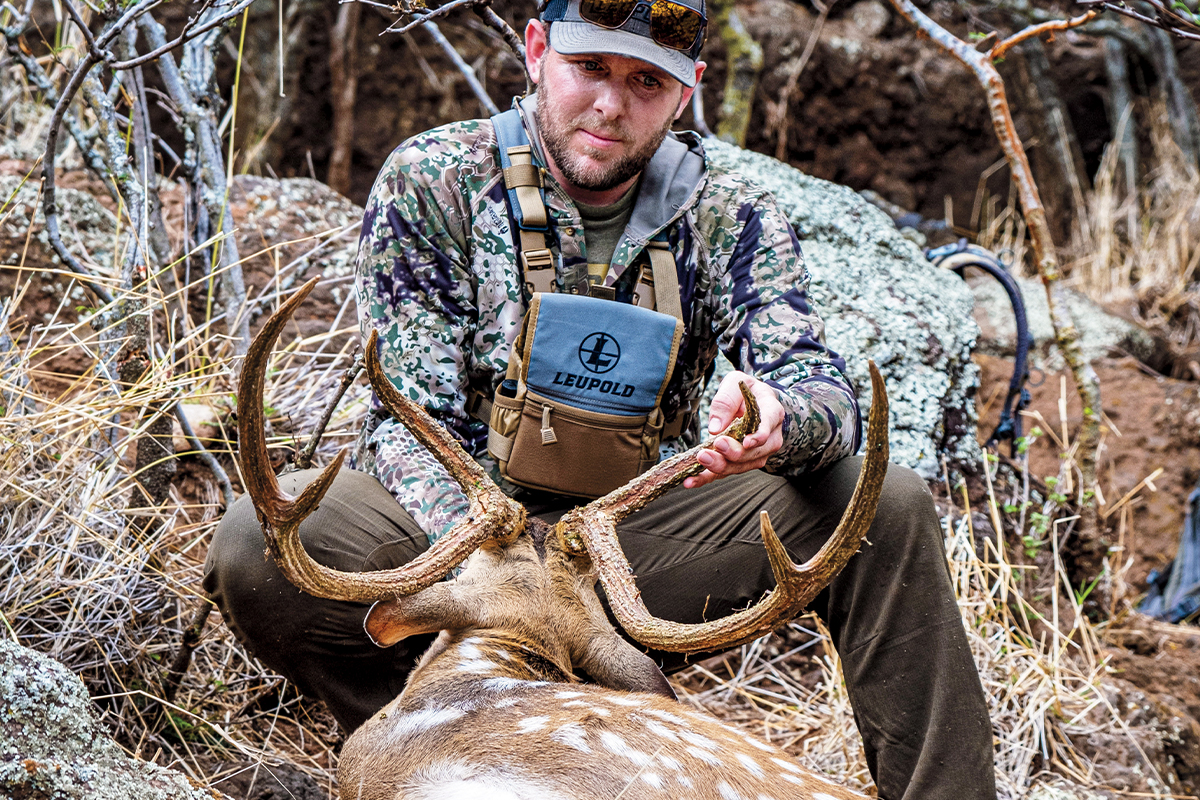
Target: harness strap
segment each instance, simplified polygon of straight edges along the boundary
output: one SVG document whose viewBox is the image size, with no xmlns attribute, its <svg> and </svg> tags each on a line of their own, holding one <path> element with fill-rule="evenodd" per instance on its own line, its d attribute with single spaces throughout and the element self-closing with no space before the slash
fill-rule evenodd
<svg viewBox="0 0 1200 800">
<path fill-rule="evenodd" d="M 659 312 L 673 317 L 679 320 L 683 319 L 675 261 L 666 241 L 653 240 L 648 243 L 646 250 L 649 257 L 649 267 L 643 265 L 635 292 L 635 303 L 644 307 L 652 307 Z M 649 302 L 653 297 L 652 306 Z"/>
</svg>

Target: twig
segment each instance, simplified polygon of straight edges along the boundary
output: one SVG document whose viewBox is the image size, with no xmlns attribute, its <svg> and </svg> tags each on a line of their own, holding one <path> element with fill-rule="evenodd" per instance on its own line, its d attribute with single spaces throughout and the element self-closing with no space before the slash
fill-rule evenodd
<svg viewBox="0 0 1200 800">
<path fill-rule="evenodd" d="M 232 506 L 235 497 L 231 482 L 227 474 L 215 457 L 203 444 L 196 435 L 182 407 L 182 403 L 176 402 L 172 410 L 173 415 L 179 423 L 186 439 L 197 454 L 214 475 L 222 494 L 227 509 Z"/>
<path fill-rule="evenodd" d="M 434 22 L 424 22 L 423 26 L 463 75 L 472 91 L 489 116 L 499 114 L 499 109 L 487 94 L 472 68 L 465 61 L 452 44 L 445 37 Z"/>
<path fill-rule="evenodd" d="M 91 31 L 79 12 L 75 7 L 71 0 L 62 0 L 63 3 L 72 19 L 88 43 L 89 49 L 96 50 L 100 49 Z"/>
<path fill-rule="evenodd" d="M 526 80 L 526 93 L 532 92 L 533 86 L 531 77 L 527 70 L 524 45 L 520 37 L 515 30 L 486 3 L 473 5 L 472 10 L 486 25 L 499 33 L 520 64 Z"/>
<path fill-rule="evenodd" d="M 1067 30 L 1085 24 L 1098 16 L 1098 12 L 1093 9 L 1078 17 L 1067 20 L 1054 20 L 1027 27 L 993 46 L 989 53 L 989 57 L 995 60 L 1003 58 L 1006 52 L 1014 46 L 1025 40 L 1039 35 L 1043 33 Z"/>
<path fill-rule="evenodd" d="M 177 652 L 164 677 L 161 691 L 163 699 L 168 703 L 173 703 L 182 680 L 190 665 L 193 653 L 200 643 L 209 617 L 215 605 L 207 597 L 199 597 L 191 620 L 183 631 Z"/>
<path fill-rule="evenodd" d="M 437 8 L 427 14 L 414 14 L 412 21 L 399 28 L 392 26 L 386 29 L 383 33 L 406 33 L 418 26 L 422 26 L 457 9 L 472 6 L 479 4 L 481 0 L 455 0 Z"/>
<path fill-rule="evenodd" d="M 125 70 L 134 68 L 153 61 L 166 53 L 211 30 L 231 21 L 244 11 L 254 0 L 241 0 L 231 9 L 201 25 L 194 30 L 189 30 L 208 8 L 212 0 L 207 0 L 198 13 L 191 17 L 181 33 L 177 38 L 169 42 L 162 44 L 147 54 L 124 61 L 111 63 L 107 66 L 113 70 Z"/>
<path fill-rule="evenodd" d="M 1121 0 L 1076 0 L 1076 4 L 1085 7 L 1098 7 L 1139 21 L 1151 26 L 1165 30 L 1170 33 L 1185 39 L 1200 40 L 1200 26 L 1193 20 L 1185 19 L 1173 12 L 1158 0 L 1143 0 L 1155 10 L 1155 17 L 1140 13 Z"/>
<path fill-rule="evenodd" d="M 325 430 L 339 402 L 357 377 L 364 365 L 362 354 L 357 352 L 352 363 L 346 370 L 341 380 L 339 387 L 332 400 L 327 406 L 321 419 L 306 444 L 299 452 L 295 461 L 296 469 L 308 469 L 311 465 L 313 456 L 319 444 Z"/>
<path fill-rule="evenodd" d="M 56 155 L 58 134 L 64 116 L 71 100 L 82 84 L 88 72 L 100 60 L 94 51 L 90 51 L 68 81 L 53 111 L 43 157 L 43 211 L 47 236 L 52 247 L 66 266 L 80 277 L 82 282 L 106 305 L 111 305 L 114 299 L 112 294 L 95 280 L 95 276 L 80 263 L 67 249 L 62 240 L 58 224 L 58 209 L 56 200 L 54 159 Z"/>
</svg>

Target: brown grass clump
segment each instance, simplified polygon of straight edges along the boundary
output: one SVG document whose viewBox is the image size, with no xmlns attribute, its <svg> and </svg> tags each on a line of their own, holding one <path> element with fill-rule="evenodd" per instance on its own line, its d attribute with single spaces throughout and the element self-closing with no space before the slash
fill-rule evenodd
<svg viewBox="0 0 1200 800">
<path fill-rule="evenodd" d="M 1072 283 L 1099 303 L 1119 308 L 1145 324 L 1170 336 L 1182 348 L 1194 343 L 1198 335 L 1196 271 L 1200 261 L 1200 171 L 1184 157 L 1173 140 L 1165 104 L 1158 102 L 1152 108 L 1149 132 L 1151 158 L 1144 160 L 1152 166 L 1135 195 L 1123 196 L 1118 180 L 1120 165 L 1116 146 L 1109 145 L 1069 249 Z"/>
</svg>

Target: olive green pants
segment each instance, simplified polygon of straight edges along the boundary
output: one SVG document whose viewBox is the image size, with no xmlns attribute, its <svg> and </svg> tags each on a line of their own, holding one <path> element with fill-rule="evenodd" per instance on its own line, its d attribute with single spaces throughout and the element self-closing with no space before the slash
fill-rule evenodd
<svg viewBox="0 0 1200 800">
<path fill-rule="evenodd" d="M 980 681 L 971 657 L 949 579 L 939 524 L 928 487 L 914 472 L 892 464 L 867 542 L 811 605 L 827 624 L 838 651 L 869 766 L 882 798 L 898 800 L 995 800 L 992 732 Z M 767 510 L 779 536 L 798 563 L 812 556 L 832 532 L 852 493 L 861 459 L 851 458 L 794 482 L 758 472 L 723 479 L 698 489 L 677 488 L 629 518 L 619 527 L 619 539 L 633 566 L 645 603 L 653 614 L 685 623 L 717 618 L 758 600 L 774 583 L 758 529 L 759 510 Z M 206 561 L 204 585 L 238 639 L 264 663 L 296 684 L 303 693 L 323 699 L 341 724 L 350 731 L 401 692 L 407 673 L 432 637 L 380 650 L 369 641 L 361 628 L 367 606 L 312 598 L 294 589 L 264 555 L 264 541 L 250 501 L 244 496 L 229 510 L 218 527 Z M 318 510 L 299 528 L 303 543 L 316 560 L 341 570 L 361 571 L 399 566 L 429 547 L 423 533 L 374 477 L 343 470 Z M 281 477 L 284 490 L 294 493 L 317 474 L 310 470 Z M 653 653 L 668 672 L 685 663 L 678 654 Z M 552 522 L 566 509 L 530 509 Z"/>
</svg>

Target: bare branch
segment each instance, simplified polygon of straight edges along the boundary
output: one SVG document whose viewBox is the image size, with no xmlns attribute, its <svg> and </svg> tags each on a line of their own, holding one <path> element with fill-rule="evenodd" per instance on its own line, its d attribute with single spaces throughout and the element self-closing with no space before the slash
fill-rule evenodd
<svg viewBox="0 0 1200 800">
<path fill-rule="evenodd" d="M 412 21 L 397 29 L 394 25 L 386 29 L 384 33 L 394 32 L 403 34 L 410 31 L 416 27 L 421 26 L 437 18 L 445 16 L 454 10 L 478 5 L 481 0 L 451 0 L 453 1 L 437 8 L 427 14 L 414 14 Z"/>
<path fill-rule="evenodd" d="M 422 25 L 434 39 L 463 75 L 480 104 L 489 115 L 495 115 L 499 113 L 499 109 L 487 94 L 472 68 L 465 61 L 450 42 L 445 37 L 434 22 L 426 22 Z"/>
<path fill-rule="evenodd" d="M 346 370 L 343 375 L 337 391 L 327 406 L 318 424 L 304 447 L 298 453 L 295 464 L 297 469 L 308 469 L 311 465 L 313 456 L 319 444 L 325 430 L 337 406 L 364 366 L 364 360 L 361 352 L 356 352 L 352 363 Z"/>
<path fill-rule="evenodd" d="M 91 31 L 79 12 L 75 7 L 71 0 L 62 0 L 63 3 L 72 19 L 85 38 L 90 50 L 100 50 Z"/>
<path fill-rule="evenodd" d="M 1139 12 L 1120 0 L 1076 0 L 1077 5 L 1092 8 L 1099 8 L 1113 12 L 1164 30 L 1181 38 L 1196 40 L 1200 40 L 1200 25 L 1193 19 L 1186 19 L 1168 8 L 1158 0 L 1143 0 L 1154 9 L 1155 16 L 1149 16 Z"/>
<path fill-rule="evenodd" d="M 193 30 L 191 28 L 201 17 L 212 1 L 208 0 L 197 14 L 191 17 L 179 36 L 175 39 L 160 45 L 147 54 L 129 60 L 108 64 L 109 68 L 115 70 L 127 70 L 151 62 L 166 53 L 207 32 L 231 21 L 239 15 L 251 4 L 254 0 L 239 0 L 234 7 L 220 15 L 204 23 Z"/>
<path fill-rule="evenodd" d="M 1045 33 L 1066 30 L 1085 24 L 1095 18 L 1100 13 L 1095 10 L 1090 10 L 1081 16 L 1067 20 L 1055 20 L 1028 27 L 1018 32 L 992 47 L 989 55 L 994 60 L 1002 58 L 1009 49 L 1025 40 Z"/>
<path fill-rule="evenodd" d="M 89 51 L 68 80 L 55 106 L 50 122 L 43 159 L 43 211 L 47 236 L 52 247 L 66 266 L 80 277 L 82 282 L 106 305 L 113 303 L 113 295 L 95 280 L 94 276 L 68 251 L 62 240 L 58 224 L 58 212 L 55 187 L 55 161 L 59 131 L 64 117 L 72 99 L 83 83 L 88 72 L 101 60 L 95 51 Z"/>
<path fill-rule="evenodd" d="M 525 75 L 526 83 L 526 93 L 532 92 L 533 84 L 526 65 L 524 44 L 516 31 L 487 4 L 477 4 L 472 6 L 472 10 L 486 25 L 499 33 L 509 48 L 517 58 Z"/>
<path fill-rule="evenodd" d="M 204 446 L 194 432 L 181 404 L 177 402 L 171 411 L 180 425 L 186 439 L 199 457 L 212 472 L 219 485 L 227 509 L 232 506 L 235 497 L 231 482 L 227 474 L 215 457 Z"/>
</svg>

